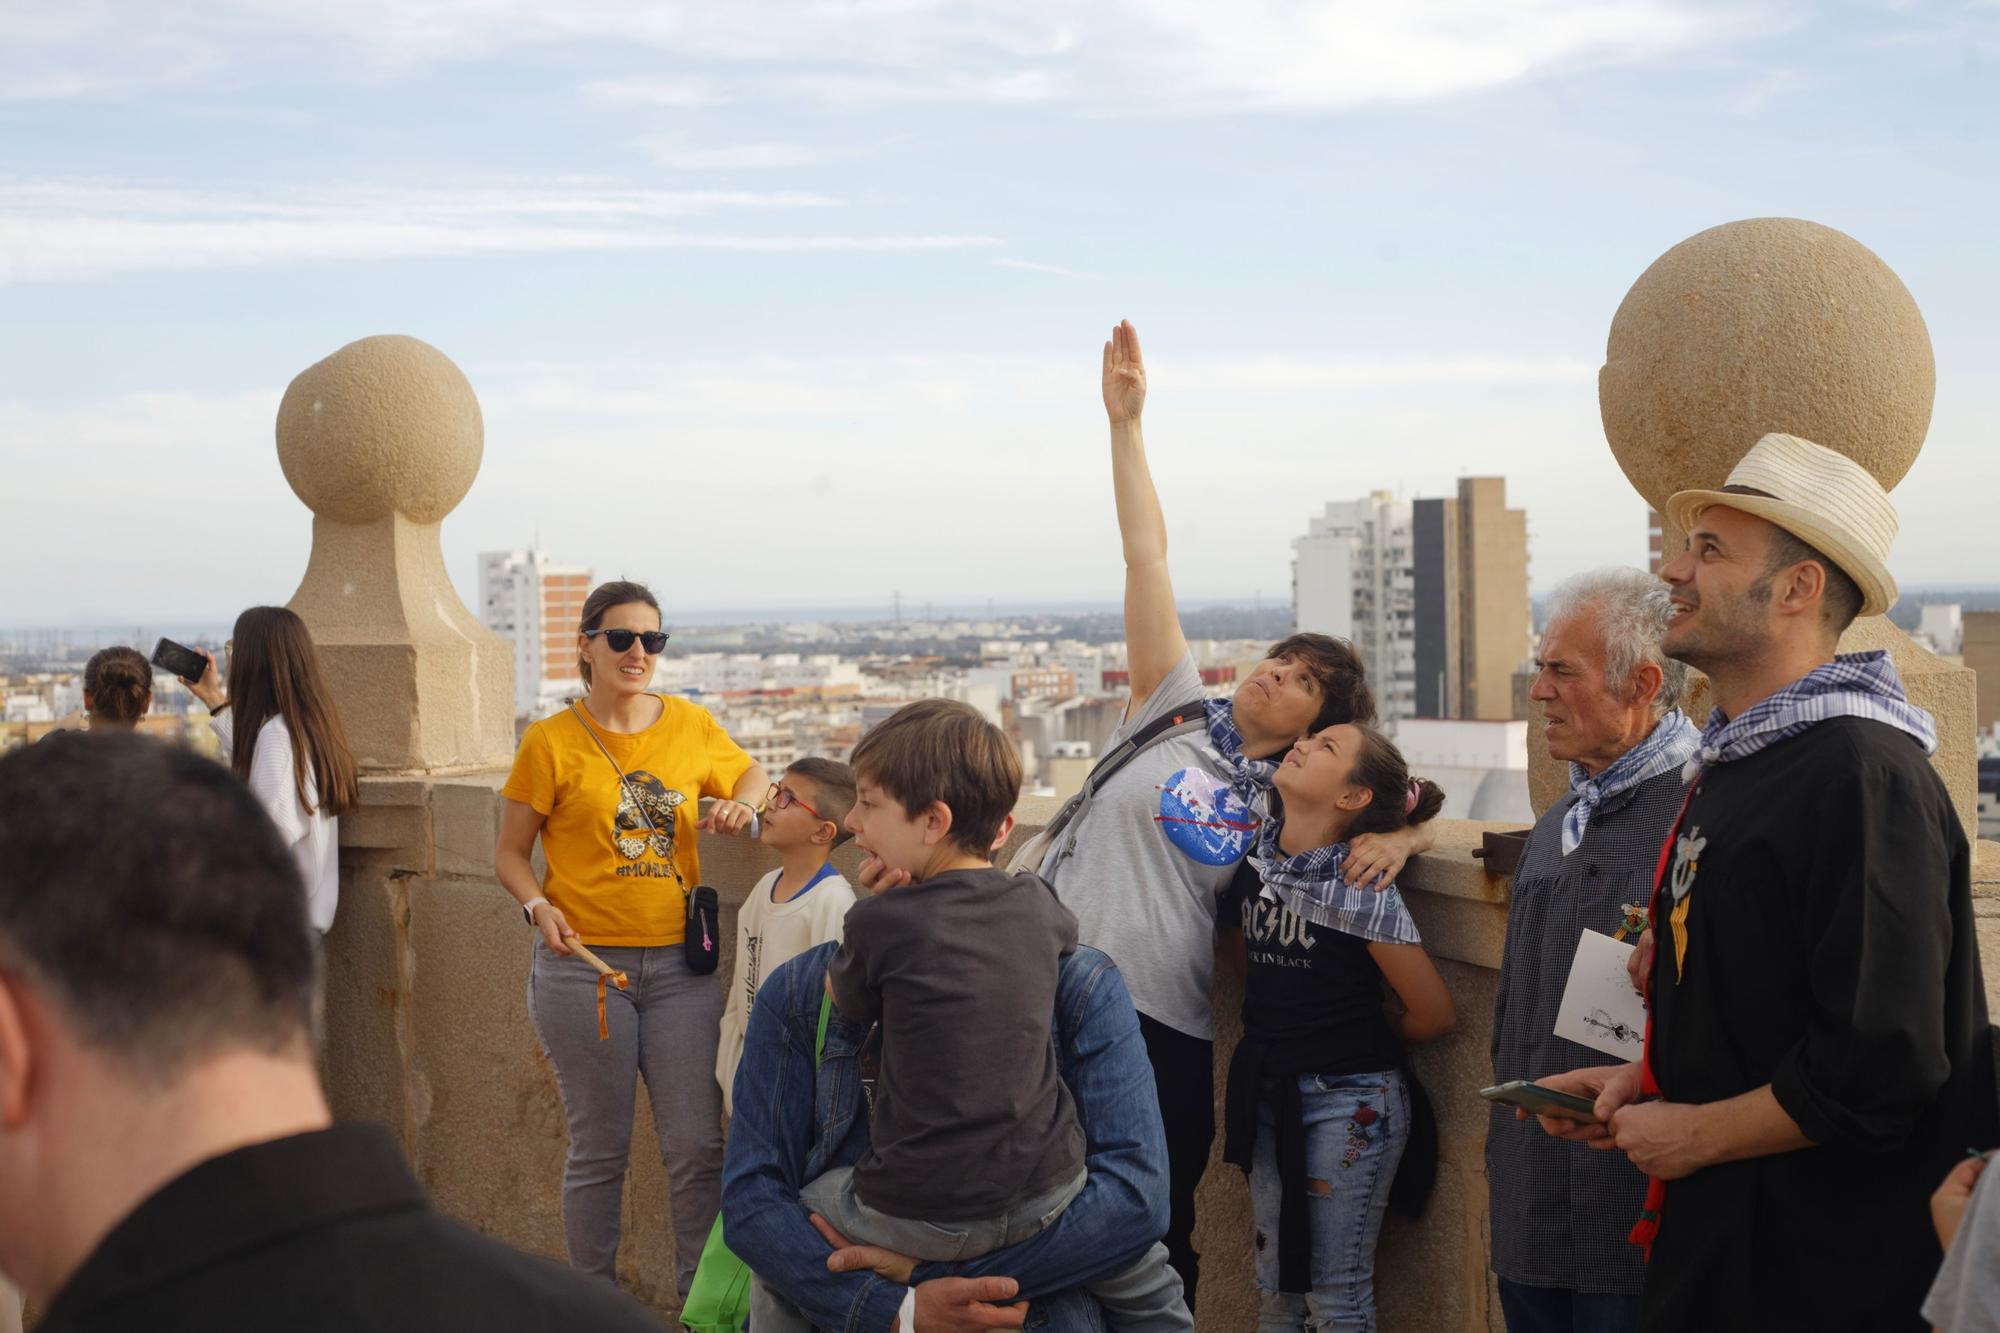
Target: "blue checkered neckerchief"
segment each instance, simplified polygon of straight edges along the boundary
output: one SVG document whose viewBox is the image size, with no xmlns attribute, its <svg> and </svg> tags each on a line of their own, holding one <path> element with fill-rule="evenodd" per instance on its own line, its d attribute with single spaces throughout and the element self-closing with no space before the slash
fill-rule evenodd
<svg viewBox="0 0 2000 1333">
<path fill-rule="evenodd" d="M 1909 702 L 1893 662 L 1883 649 L 1839 656 L 1730 719 L 1717 708 L 1702 733 L 1698 751 L 1684 769 L 1684 777 L 1691 781 L 1705 768 L 1747 757 L 1834 717 L 1860 717 L 1884 723 L 1913 737 L 1929 756 L 1939 747 L 1931 714 Z"/>
<path fill-rule="evenodd" d="M 1368 940 L 1389 943 L 1421 943 L 1421 938 L 1394 883 L 1378 891 L 1346 883 L 1342 868 L 1351 848 L 1347 841 L 1289 856 L 1277 845 L 1282 818 L 1266 818 L 1259 830 L 1257 851 L 1249 858 L 1264 884 L 1264 896 L 1278 901 L 1309 923 Z"/>
<path fill-rule="evenodd" d="M 1594 778 L 1575 762 L 1570 765 L 1570 785 L 1577 798 L 1565 814 L 1561 825 L 1561 853 L 1567 857 L 1582 843 L 1589 821 L 1603 801 L 1684 765 L 1697 751 L 1699 734 L 1691 721 L 1676 708 L 1662 717 L 1648 737 L 1629 750 Z"/>
<path fill-rule="evenodd" d="M 1205 703 L 1208 737 L 1230 771 L 1231 788 L 1248 804 L 1258 793 L 1269 788 L 1278 766 L 1277 761 L 1251 759 L 1243 754 L 1243 739 L 1233 719 L 1233 703 L 1227 699 L 1207 699 Z"/>
</svg>

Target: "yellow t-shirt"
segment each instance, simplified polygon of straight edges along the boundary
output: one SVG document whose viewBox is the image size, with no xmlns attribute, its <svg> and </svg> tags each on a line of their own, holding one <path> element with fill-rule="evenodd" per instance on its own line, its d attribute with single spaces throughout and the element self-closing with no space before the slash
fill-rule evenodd
<svg viewBox="0 0 2000 1333">
<path fill-rule="evenodd" d="M 595 724 L 581 704 L 532 724 L 523 735 L 502 796 L 528 805 L 546 817 L 541 837 L 548 868 L 541 889 L 588 945 L 653 947 L 681 943 L 685 926 L 685 889 L 700 882 L 695 825 L 698 796 L 729 797 L 753 762 L 705 709 L 683 698 L 660 695 L 664 708 L 656 723 L 637 733 L 616 733 Z M 591 733 L 597 736 L 625 774 L 629 797 Z M 648 831 L 647 815 L 658 833 Z"/>
</svg>

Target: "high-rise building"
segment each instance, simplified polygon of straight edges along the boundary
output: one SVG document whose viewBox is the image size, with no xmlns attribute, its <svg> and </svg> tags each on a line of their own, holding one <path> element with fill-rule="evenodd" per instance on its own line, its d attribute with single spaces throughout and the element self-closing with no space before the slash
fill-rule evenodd
<svg viewBox="0 0 2000 1333">
<path fill-rule="evenodd" d="M 1389 492 L 1377 490 L 1364 499 L 1327 504 L 1323 513 L 1310 519 L 1307 533 L 1293 541 L 1294 624 L 1299 631 L 1327 634 L 1350 640 L 1365 664 L 1380 716 L 1386 721 L 1412 716 L 1415 711 L 1414 573 L 1411 537 L 1411 504 L 1394 500 Z"/>
<path fill-rule="evenodd" d="M 581 679 L 577 667 L 576 636 L 591 583 L 589 568 L 553 564 L 543 550 L 520 549 L 480 554 L 479 604 L 482 623 L 513 644 L 515 669 L 515 711 L 517 718 L 539 715 L 552 705 L 555 697 L 581 692 Z"/>
<path fill-rule="evenodd" d="M 1423 499 L 1413 502 L 1411 521 L 1414 597 L 1414 713 L 1417 717 L 1511 720 L 1515 713 L 1513 677 L 1530 653 L 1531 624 L 1525 511 L 1507 508 L 1503 478 L 1462 478 L 1455 498 Z"/>
<path fill-rule="evenodd" d="M 1975 671 L 1975 696 L 1976 724 L 1981 731 L 2000 724 L 2000 611 L 1965 612 L 1962 616 L 1961 654 L 1963 665 Z"/>
</svg>

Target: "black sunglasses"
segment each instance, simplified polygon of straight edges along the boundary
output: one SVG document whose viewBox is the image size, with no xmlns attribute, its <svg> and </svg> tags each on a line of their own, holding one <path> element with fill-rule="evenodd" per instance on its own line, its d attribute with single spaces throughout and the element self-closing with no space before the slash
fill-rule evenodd
<svg viewBox="0 0 2000 1333">
<path fill-rule="evenodd" d="M 601 628 L 582 631 L 585 638 L 592 638 L 601 635 L 614 652 L 623 653 L 629 650 L 636 637 L 647 655 L 659 655 L 670 637 L 665 631 L 635 631 L 620 628 L 614 629 Z"/>
</svg>

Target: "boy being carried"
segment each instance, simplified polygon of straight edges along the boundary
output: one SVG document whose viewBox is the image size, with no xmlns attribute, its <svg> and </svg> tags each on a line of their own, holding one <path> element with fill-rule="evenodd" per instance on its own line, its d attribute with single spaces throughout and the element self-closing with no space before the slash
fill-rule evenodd
<svg viewBox="0 0 2000 1333">
<path fill-rule="evenodd" d="M 968 1260 L 1025 1240 L 1049 1224 L 1084 1187 L 1085 1143 L 1070 1092 L 1060 1079 L 1051 1031 L 1060 959 L 1076 947 L 1076 921 L 1039 877 L 1010 875 L 992 866 L 992 850 L 1009 831 L 1022 777 L 1018 757 L 1004 735 L 965 704 L 934 699 L 906 706 L 866 735 L 852 756 L 858 795 L 847 826 L 879 868 L 877 896 L 856 902 L 829 970 L 828 989 L 845 1020 L 876 1024 L 880 1047 L 870 1151 L 855 1167 L 829 1171 L 802 1190 L 802 1202 L 851 1239 L 930 1261 Z M 1182 1332 L 1193 1327 L 1164 1246 L 1156 1238 L 1135 1265 L 1089 1287 L 1115 1329 Z"/>
<path fill-rule="evenodd" d="M 764 977 L 788 960 L 822 943 L 840 938 L 843 919 L 856 898 L 852 888 L 830 863 L 830 854 L 850 837 L 842 826 L 855 801 L 855 783 L 848 765 L 816 756 L 795 761 L 771 788 L 763 807 L 760 840 L 779 854 L 782 866 L 759 880 L 739 910 L 733 979 L 722 1019 L 716 1067 L 726 1114 L 733 1114 L 733 1088 L 751 1008 Z"/>
</svg>

